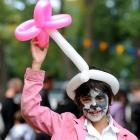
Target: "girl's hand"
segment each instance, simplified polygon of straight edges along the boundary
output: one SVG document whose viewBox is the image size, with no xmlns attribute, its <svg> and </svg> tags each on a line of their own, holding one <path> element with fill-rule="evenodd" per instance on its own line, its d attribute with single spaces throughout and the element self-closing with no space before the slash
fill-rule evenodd
<svg viewBox="0 0 140 140">
<path fill-rule="evenodd" d="M 40 70 L 42 64 L 46 56 L 48 50 L 48 46 L 44 47 L 46 48 L 41 48 L 39 47 L 39 43 L 37 39 L 36 38 L 32 40 L 31 43 L 31 51 L 33 60 L 32 65 L 32 69 L 36 70 Z"/>
</svg>

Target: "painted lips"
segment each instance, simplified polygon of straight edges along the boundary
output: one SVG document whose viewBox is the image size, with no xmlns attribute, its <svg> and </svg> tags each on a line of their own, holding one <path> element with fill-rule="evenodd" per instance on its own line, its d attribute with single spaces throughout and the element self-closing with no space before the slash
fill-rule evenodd
<svg viewBox="0 0 140 140">
<path fill-rule="evenodd" d="M 102 110 L 96 111 L 98 110 L 94 111 L 88 111 L 89 114 L 93 115 L 97 115 L 103 112 Z"/>
</svg>

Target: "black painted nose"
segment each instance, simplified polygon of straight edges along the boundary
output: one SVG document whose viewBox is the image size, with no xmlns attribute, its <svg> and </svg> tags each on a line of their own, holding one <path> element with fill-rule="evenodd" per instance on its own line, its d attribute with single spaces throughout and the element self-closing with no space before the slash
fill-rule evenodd
<svg viewBox="0 0 140 140">
<path fill-rule="evenodd" d="M 90 105 L 90 109 L 92 109 L 96 110 L 98 106 L 96 105 Z"/>
</svg>

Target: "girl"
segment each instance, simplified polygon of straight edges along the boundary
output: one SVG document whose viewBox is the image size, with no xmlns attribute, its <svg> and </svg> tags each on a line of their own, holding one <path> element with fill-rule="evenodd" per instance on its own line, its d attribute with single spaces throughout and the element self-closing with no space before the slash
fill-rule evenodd
<svg viewBox="0 0 140 140">
<path fill-rule="evenodd" d="M 40 131 L 44 132 L 48 134 L 52 137 L 52 140 L 105 140 L 109 139 L 116 140 L 137 140 L 136 136 L 135 136 L 130 132 L 122 127 L 114 121 L 109 113 L 109 106 L 111 102 L 112 96 L 117 93 L 118 89 L 116 90 L 117 83 L 117 79 L 112 75 L 108 73 L 98 70 L 90 70 L 86 72 L 90 76 L 88 82 L 78 82 L 74 84 L 75 88 L 71 89 L 74 82 L 73 78 L 68 86 L 67 93 L 70 98 L 76 102 L 80 109 L 81 113 L 81 117 L 77 119 L 73 114 L 68 112 L 60 114 L 53 112 L 50 108 L 46 107 L 40 105 L 41 98 L 39 93 L 42 88 L 44 79 L 45 71 L 41 70 L 41 66 L 46 56 L 47 52 L 47 47 L 43 50 L 39 48 L 39 43 L 35 38 L 31 43 L 31 51 L 33 59 L 31 68 L 27 68 L 25 75 L 25 80 L 23 92 L 21 102 L 21 110 L 24 117 L 34 128 Z"/>
</svg>

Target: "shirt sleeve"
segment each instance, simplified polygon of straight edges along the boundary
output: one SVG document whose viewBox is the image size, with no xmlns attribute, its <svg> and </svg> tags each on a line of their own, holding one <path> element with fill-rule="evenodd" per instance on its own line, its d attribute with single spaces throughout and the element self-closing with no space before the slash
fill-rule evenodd
<svg viewBox="0 0 140 140">
<path fill-rule="evenodd" d="M 45 76 L 45 72 L 40 70 L 41 71 L 35 71 L 29 68 L 27 68 L 25 75 L 24 82 L 24 86 L 22 95 L 21 100 L 21 111 L 24 117 L 28 123 L 37 130 L 48 133 L 50 135 L 52 135 L 54 132 L 56 128 L 60 128 L 62 122 L 66 117 L 67 119 L 66 115 L 61 115 L 51 110 L 50 108 L 46 107 L 40 105 L 41 97 L 39 93 L 42 88 L 43 84 L 44 76 Z M 66 116 L 64 117 L 62 116 Z"/>
</svg>

